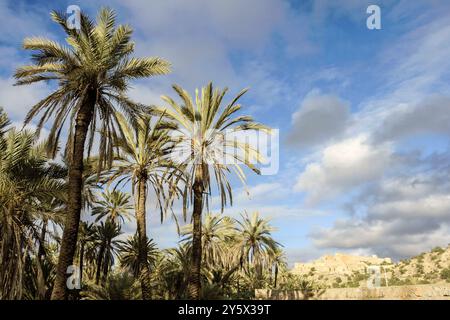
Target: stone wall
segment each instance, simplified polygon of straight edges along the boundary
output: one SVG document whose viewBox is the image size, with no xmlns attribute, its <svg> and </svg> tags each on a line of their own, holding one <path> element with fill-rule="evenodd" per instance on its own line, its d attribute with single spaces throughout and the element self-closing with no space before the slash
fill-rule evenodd
<svg viewBox="0 0 450 320">
<path fill-rule="evenodd" d="M 371 289 L 365 288 L 337 288 L 327 289 L 318 297 L 312 299 L 327 300 L 361 300 L 374 299 L 397 300 L 450 300 L 450 284 L 428 284 L 426 285 L 396 286 L 375 288 Z M 255 292 L 255 298 L 261 300 L 303 300 L 304 296 L 301 291 L 287 290 L 280 290 L 258 289 Z"/>
</svg>

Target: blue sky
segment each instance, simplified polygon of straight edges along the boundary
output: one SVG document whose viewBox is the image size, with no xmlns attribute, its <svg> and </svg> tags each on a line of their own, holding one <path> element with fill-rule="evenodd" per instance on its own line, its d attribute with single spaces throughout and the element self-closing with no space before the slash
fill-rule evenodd
<svg viewBox="0 0 450 320">
<path fill-rule="evenodd" d="M 19 47 L 24 37 L 40 35 L 63 40 L 61 31 L 48 19 L 50 9 L 65 10 L 69 4 L 76 4 L 92 15 L 104 4 L 116 9 L 119 22 L 129 24 L 135 29 L 136 55 L 164 57 L 173 63 L 173 74 L 134 83 L 130 96 L 144 103 L 160 103 L 160 94 L 172 94 L 170 84 L 176 83 L 192 91 L 213 79 L 215 85 L 230 87 L 229 98 L 243 88 L 251 87 L 242 101 L 245 110 L 259 121 L 280 129 L 280 171 L 274 176 L 248 176 L 249 198 L 238 181 L 234 180 L 236 202 L 224 213 L 235 216 L 244 211 L 259 211 L 279 229 L 274 235 L 285 247 L 289 262 L 310 260 L 326 253 L 345 252 L 403 258 L 450 242 L 450 152 L 449 148 L 450 120 L 450 1 L 373 1 L 359 0 L 337 1 L 228 0 L 76 1 L 16 1 L 0 0 L 0 103 L 18 125 L 30 107 L 51 90 L 53 86 L 12 87 L 11 73 L 29 58 Z M 173 222 L 168 220 L 161 226 L 153 210 L 150 214 L 149 233 L 161 247 L 173 246 L 178 240 Z M 380 5 L 382 30 L 369 30 L 366 26 L 368 4 Z"/>
</svg>

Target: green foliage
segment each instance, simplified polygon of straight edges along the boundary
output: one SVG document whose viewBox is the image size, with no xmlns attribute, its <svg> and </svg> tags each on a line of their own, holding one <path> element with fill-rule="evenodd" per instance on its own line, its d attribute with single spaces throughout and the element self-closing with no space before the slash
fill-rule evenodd
<svg viewBox="0 0 450 320">
<path fill-rule="evenodd" d="M 436 247 L 432 249 L 431 252 L 437 254 L 441 254 L 446 251 L 442 248 L 440 247 Z"/>
<path fill-rule="evenodd" d="M 121 267 L 130 272 L 133 276 L 137 278 L 140 273 L 140 266 L 138 258 L 139 256 L 139 246 L 138 235 L 137 234 L 128 237 L 125 241 L 119 241 L 117 246 L 118 250 L 119 258 Z M 159 254 L 159 252 L 156 245 L 152 239 L 147 239 L 147 264 L 154 268 Z"/>
<path fill-rule="evenodd" d="M 101 219 L 105 218 L 115 223 L 120 223 L 125 222 L 125 218 L 126 220 L 131 221 L 132 216 L 130 212 L 133 208 L 130 202 L 130 195 L 126 193 L 116 190 L 111 191 L 107 190 L 101 194 L 102 199 L 97 201 L 92 209 L 92 215 L 96 217 L 96 222 L 100 221 Z"/>
<path fill-rule="evenodd" d="M 19 131 L 14 128 L 9 127 L 9 120 L 0 108 L 0 259 L 0 299 L 20 299 L 26 297 L 32 299 L 44 299 L 48 296 L 54 274 L 54 262 L 51 258 L 48 247 L 50 238 L 56 239 L 47 232 L 48 226 L 57 227 L 62 221 L 62 217 L 66 185 L 64 180 L 66 172 L 61 166 L 51 161 L 46 155 L 44 143 L 39 143 L 34 132 L 25 130 Z"/>
<path fill-rule="evenodd" d="M 396 286 L 411 285 L 413 284 L 412 280 L 409 278 L 403 279 L 403 280 L 398 278 L 394 276 L 389 280 L 389 285 L 392 286 Z"/>
<path fill-rule="evenodd" d="M 416 259 L 419 264 L 423 263 L 424 258 L 425 254 L 424 253 L 420 254 L 420 255 L 416 257 Z"/>
<path fill-rule="evenodd" d="M 449 268 L 443 269 L 440 274 L 441 279 L 443 279 L 447 281 L 448 282 L 450 282 L 450 266 Z"/>
<path fill-rule="evenodd" d="M 424 273 L 424 267 L 421 263 L 417 263 L 419 264 L 416 264 L 416 269 L 418 274 L 420 275 Z"/>
<path fill-rule="evenodd" d="M 128 273 L 122 271 L 118 271 L 108 277 L 108 279 L 104 285 L 97 285 L 93 283 L 88 284 L 85 289 L 81 292 L 81 296 L 83 300 L 133 300 L 140 299 L 140 289 L 135 277 Z"/>
</svg>

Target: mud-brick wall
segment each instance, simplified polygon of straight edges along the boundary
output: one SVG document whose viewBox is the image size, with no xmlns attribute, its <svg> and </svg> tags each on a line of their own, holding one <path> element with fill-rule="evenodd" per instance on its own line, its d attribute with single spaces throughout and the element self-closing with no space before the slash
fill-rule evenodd
<svg viewBox="0 0 450 320">
<path fill-rule="evenodd" d="M 345 300 L 376 299 L 393 299 L 397 300 L 426 299 L 441 299 L 450 300 L 450 284 L 429 284 L 425 285 L 395 286 L 369 289 L 367 288 L 335 288 L 326 290 L 318 296 L 314 297 L 313 299 L 327 300 Z M 279 290 L 257 289 L 255 292 L 255 299 L 280 300 L 301 300 L 305 298 L 301 291 L 285 290 Z"/>
</svg>

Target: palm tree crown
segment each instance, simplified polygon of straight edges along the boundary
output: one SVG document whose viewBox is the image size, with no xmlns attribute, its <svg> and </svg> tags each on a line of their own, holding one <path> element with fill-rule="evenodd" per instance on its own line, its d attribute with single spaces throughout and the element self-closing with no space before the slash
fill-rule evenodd
<svg viewBox="0 0 450 320">
<path fill-rule="evenodd" d="M 254 121 L 252 117 L 244 115 L 237 115 L 242 106 L 236 102 L 246 93 L 247 89 L 243 90 L 227 104 L 223 106 L 222 101 L 228 89 L 214 89 L 211 82 L 200 91 L 196 90 L 194 100 L 187 91 L 176 85 L 173 88 L 181 100 L 181 105 L 168 96 L 162 96 L 168 107 L 160 107 L 158 111 L 177 124 L 172 137 L 177 143 L 172 153 L 174 161 L 185 170 L 186 175 L 190 182 L 186 184 L 186 193 L 193 195 L 193 185 L 196 180 L 201 182 L 206 201 L 211 191 L 211 179 L 215 178 L 221 199 L 222 210 L 229 200 L 232 205 L 232 190 L 227 178 L 227 172 L 234 171 L 243 183 L 245 179 L 245 174 L 241 167 L 242 164 L 258 174 L 260 173 L 255 164 L 262 162 L 263 158 L 256 148 L 249 141 L 239 141 L 239 133 L 260 130 L 266 132 L 271 132 L 268 127 Z"/>
<path fill-rule="evenodd" d="M 269 224 L 269 220 L 264 219 L 260 217 L 258 212 L 254 212 L 250 217 L 246 212 L 242 217 L 242 221 L 236 220 L 238 227 L 238 247 L 240 250 L 248 265 L 254 265 L 257 269 L 268 263 L 270 257 L 275 256 L 278 248 L 280 244 L 274 240 L 271 234 L 276 229 Z"/>
<path fill-rule="evenodd" d="M 133 121 L 144 107 L 132 101 L 127 97 L 126 93 L 130 80 L 157 75 L 167 74 L 171 68 L 168 62 L 158 57 L 144 58 L 130 57 L 134 50 L 134 43 L 130 41 L 133 30 L 127 25 L 115 26 L 116 14 L 110 8 L 104 8 L 99 12 L 96 24 L 85 15 L 81 14 L 81 30 L 69 29 L 66 24 L 66 15 L 53 11 L 50 16 L 63 28 L 67 36 L 66 41 L 69 46 L 41 37 L 26 38 L 23 43 L 24 49 L 34 51 L 32 58 L 34 64 L 18 68 L 15 74 L 17 85 L 29 84 L 42 81 L 56 80 L 58 84 L 58 89 L 33 107 L 28 114 L 25 120 L 25 124 L 31 121 L 38 113 L 43 112 L 37 129 L 41 129 L 45 122 L 54 116 L 54 120 L 49 137 L 49 151 L 55 153 L 63 125 L 69 114 L 72 120 L 78 112 L 87 102 L 89 94 L 93 94 L 94 108 L 90 110 L 92 121 L 90 125 L 89 152 L 92 145 L 97 126 L 97 121 L 100 121 L 100 160 L 107 159 L 112 160 L 114 125 L 116 121 L 115 113 L 119 110 L 125 114 L 129 120 Z M 73 130 L 69 131 L 69 142 L 72 138 Z"/>
<path fill-rule="evenodd" d="M 96 205 L 92 209 L 92 215 L 96 216 L 96 222 L 104 218 L 110 219 L 112 222 L 119 223 L 124 222 L 126 218 L 129 222 L 131 220 L 132 216 L 130 212 L 133 208 L 133 206 L 130 202 L 130 195 L 126 193 L 116 190 L 111 191 L 107 190 L 101 194 L 102 199 L 96 202 Z"/>
</svg>

